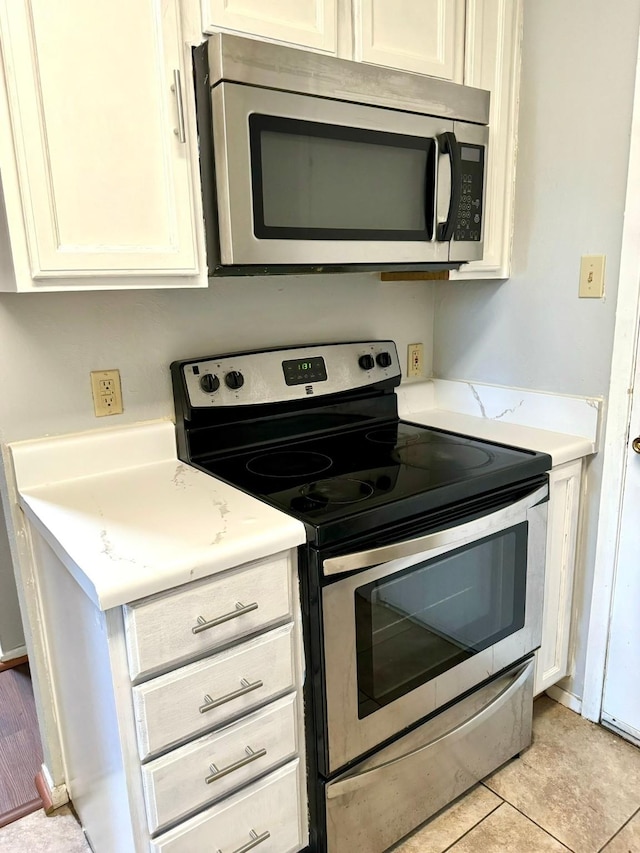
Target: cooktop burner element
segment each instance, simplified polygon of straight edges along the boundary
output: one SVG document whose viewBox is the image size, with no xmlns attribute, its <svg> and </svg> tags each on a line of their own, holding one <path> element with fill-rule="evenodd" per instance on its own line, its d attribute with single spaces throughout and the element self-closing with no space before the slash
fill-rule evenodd
<svg viewBox="0 0 640 853">
<path fill-rule="evenodd" d="M 397 426 L 396 426 L 385 429 L 380 429 L 372 431 L 366 434 L 366 439 L 371 442 L 377 444 L 381 444 L 395 447 L 399 439 Z"/>
<path fill-rule="evenodd" d="M 261 454 L 252 458 L 246 463 L 247 470 L 254 474 L 274 478 L 302 478 L 320 473 L 329 469 L 333 463 L 330 457 L 324 454 L 308 451 L 281 451 Z"/>
<path fill-rule="evenodd" d="M 303 521 L 310 543 L 320 546 L 355 536 L 500 489 L 541 474 L 551 467 L 546 455 L 477 440 L 399 420 L 395 390 L 402 376 L 395 346 L 391 340 L 359 343 L 312 346 L 210 357 L 174 363 L 172 367 L 180 458 Z M 242 375 L 242 383 L 226 383 L 227 374 Z M 211 381 L 202 381 L 211 374 L 221 378 L 214 391 Z"/>
<path fill-rule="evenodd" d="M 349 478 L 333 478 L 311 483 L 301 488 L 300 493 L 309 500 L 324 506 L 328 504 L 350 504 L 365 500 L 373 494 L 374 490 L 373 486 L 363 481 Z"/>
<path fill-rule="evenodd" d="M 493 453 L 483 448 L 460 444 L 453 446 L 449 443 L 429 437 L 425 440 L 407 444 L 394 448 L 392 454 L 395 459 L 404 464 L 427 470 L 447 469 L 451 471 L 456 469 L 463 470 L 471 470 L 490 465 L 494 457 Z"/>
</svg>

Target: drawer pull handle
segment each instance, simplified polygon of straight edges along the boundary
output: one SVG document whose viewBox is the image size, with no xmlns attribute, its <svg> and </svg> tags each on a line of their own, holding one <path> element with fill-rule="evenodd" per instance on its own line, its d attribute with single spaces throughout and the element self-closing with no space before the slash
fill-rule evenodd
<svg viewBox="0 0 640 853">
<path fill-rule="evenodd" d="M 249 832 L 251 840 L 241 847 L 237 849 L 234 853 L 246 853 L 270 837 L 270 832 L 266 831 L 259 836 L 253 829 Z M 223 853 L 219 848 L 217 853 Z"/>
<path fill-rule="evenodd" d="M 231 612 L 212 620 L 208 621 L 202 616 L 197 616 L 197 625 L 192 628 L 192 633 L 197 634 L 216 626 L 222 624 L 252 611 L 257 610 L 259 606 L 257 602 L 246 605 L 236 601 L 235 610 Z"/>
<path fill-rule="evenodd" d="M 267 751 L 264 747 L 256 751 L 252 750 L 248 745 L 245 749 L 247 756 L 219 770 L 214 763 L 210 765 L 211 774 L 204 779 L 207 785 L 245 766 L 262 757 L 266 756 Z"/>
<path fill-rule="evenodd" d="M 254 690 L 261 688 L 263 685 L 263 680 L 257 680 L 251 684 L 247 679 L 243 678 L 241 680 L 242 687 L 232 692 L 214 700 L 209 694 L 205 694 L 204 699 L 204 704 L 199 707 L 199 713 L 204 713 L 242 696 Z"/>
</svg>

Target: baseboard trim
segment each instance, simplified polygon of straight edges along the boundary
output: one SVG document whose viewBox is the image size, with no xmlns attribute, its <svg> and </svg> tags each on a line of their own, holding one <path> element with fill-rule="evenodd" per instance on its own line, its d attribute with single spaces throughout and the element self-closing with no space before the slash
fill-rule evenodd
<svg viewBox="0 0 640 853">
<path fill-rule="evenodd" d="M 51 777 L 46 765 L 42 764 L 40 772 L 35 776 L 35 785 L 42 801 L 42 806 L 48 816 L 51 813 L 69 802 L 69 797 L 66 785 L 53 786 Z"/>
<path fill-rule="evenodd" d="M 573 694 L 555 685 L 548 688 L 545 692 L 549 697 L 578 714 L 582 714 L 582 700 Z"/>
<path fill-rule="evenodd" d="M 26 647 L 24 644 L 13 649 L 0 653 L 0 664 L 13 664 L 14 660 L 26 657 L 27 653 Z"/>
</svg>

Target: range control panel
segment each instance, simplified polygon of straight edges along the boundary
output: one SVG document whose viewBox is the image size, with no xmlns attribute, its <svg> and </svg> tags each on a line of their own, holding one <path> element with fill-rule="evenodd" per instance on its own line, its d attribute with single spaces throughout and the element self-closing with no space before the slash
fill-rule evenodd
<svg viewBox="0 0 640 853">
<path fill-rule="evenodd" d="M 385 379 L 400 379 L 401 373 L 397 350 L 393 340 L 342 344 L 318 345 L 202 358 L 178 363 L 190 405 L 196 408 L 250 405 L 283 402 L 336 393 L 370 385 Z"/>
<path fill-rule="evenodd" d="M 484 165 L 485 146 L 459 142 L 461 165 L 461 194 L 454 235 L 456 241 L 476 242 L 482 240 L 483 196 L 485 163 Z"/>
</svg>

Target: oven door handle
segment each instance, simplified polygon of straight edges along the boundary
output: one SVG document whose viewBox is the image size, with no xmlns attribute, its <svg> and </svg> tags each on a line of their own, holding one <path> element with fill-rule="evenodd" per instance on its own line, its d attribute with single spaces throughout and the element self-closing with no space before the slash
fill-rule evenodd
<svg viewBox="0 0 640 853">
<path fill-rule="evenodd" d="M 371 782 L 378 776 L 386 776 L 395 765 L 404 762 L 444 741 L 453 742 L 481 724 L 512 698 L 532 674 L 533 660 L 527 660 L 513 673 L 512 677 L 502 690 L 472 716 L 438 736 L 410 751 L 375 766 L 370 766 L 337 779 L 328 785 L 326 790 L 328 798 L 342 797 L 351 792 L 355 792 Z"/>
<path fill-rule="evenodd" d="M 458 526 L 435 532 L 410 540 L 406 540 L 368 550 L 325 559 L 322 567 L 324 576 L 331 576 L 359 569 L 369 568 L 401 558 L 414 556 L 437 548 L 456 547 L 513 524 L 528 510 L 548 497 L 548 484 L 545 484 L 521 500 L 490 514 Z"/>
</svg>

